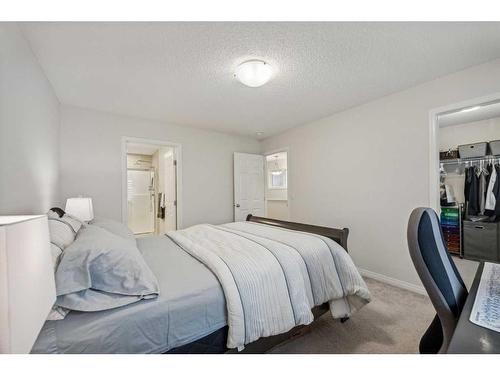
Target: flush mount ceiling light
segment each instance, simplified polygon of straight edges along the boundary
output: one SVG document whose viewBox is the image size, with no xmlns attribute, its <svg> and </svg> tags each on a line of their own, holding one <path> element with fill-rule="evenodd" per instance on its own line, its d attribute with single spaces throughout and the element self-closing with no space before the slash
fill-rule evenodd
<svg viewBox="0 0 500 375">
<path fill-rule="evenodd" d="M 269 81 L 272 76 L 273 71 L 271 66 L 265 62 L 260 60 L 249 60 L 239 65 L 236 69 L 234 76 L 242 83 L 247 86 L 252 87 L 259 87 L 263 85 Z"/>
</svg>

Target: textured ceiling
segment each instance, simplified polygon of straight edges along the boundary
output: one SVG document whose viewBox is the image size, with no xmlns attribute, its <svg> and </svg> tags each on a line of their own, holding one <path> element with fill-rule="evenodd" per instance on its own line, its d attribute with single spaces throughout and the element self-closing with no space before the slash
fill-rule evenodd
<svg viewBox="0 0 500 375">
<path fill-rule="evenodd" d="M 21 26 L 62 103 L 117 113 L 263 138 L 371 100 L 462 69 L 500 57 L 500 23 L 160 23 L 25 23 Z M 238 63 L 251 58 L 265 59 L 277 71 L 276 75 L 265 87 L 247 88 L 233 78 L 233 72 Z M 255 136 L 256 131 L 264 131 L 263 136 Z"/>
</svg>

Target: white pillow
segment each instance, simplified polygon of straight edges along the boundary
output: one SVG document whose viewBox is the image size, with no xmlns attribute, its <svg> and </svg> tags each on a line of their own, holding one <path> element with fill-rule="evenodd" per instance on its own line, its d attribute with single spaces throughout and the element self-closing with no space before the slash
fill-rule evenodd
<svg viewBox="0 0 500 375">
<path fill-rule="evenodd" d="M 75 240 L 76 235 L 83 225 L 81 221 L 69 215 L 65 214 L 61 217 L 55 212 L 50 209 L 47 214 L 48 218 L 49 224 L 50 241 L 55 245 L 61 249 L 61 252 Z"/>
<path fill-rule="evenodd" d="M 67 214 L 65 214 L 58 220 L 60 220 L 67 223 L 72 227 L 75 232 L 76 235 L 81 228 L 83 224 L 80 220 L 74 217 Z"/>
<path fill-rule="evenodd" d="M 48 316 L 46 320 L 63 320 L 69 312 L 70 310 L 60 306 L 54 305 Z"/>
<path fill-rule="evenodd" d="M 50 243 L 50 245 L 54 270 L 55 271 L 59 262 L 59 258 L 62 253 L 62 249 L 53 243 Z"/>
<path fill-rule="evenodd" d="M 54 305 L 46 320 L 63 320 L 70 310 Z M 60 257 L 62 253 L 62 249 L 53 243 L 51 241 L 50 245 L 54 270 L 55 272 L 60 261 Z M 59 224 L 53 224 L 52 227 L 53 229 L 59 226 Z M 50 223 L 51 220 L 49 218 L 49 227 L 51 226 Z M 51 239 L 52 241 L 52 234 Z"/>
<path fill-rule="evenodd" d="M 59 219 L 60 217 L 55 211 L 49 210 L 47 213 L 48 218 L 54 218 Z"/>
<path fill-rule="evenodd" d="M 56 246 L 63 250 L 72 243 L 75 239 L 76 233 L 72 226 L 66 222 L 60 219 L 50 218 L 48 220 L 49 226 L 50 242 Z"/>
</svg>

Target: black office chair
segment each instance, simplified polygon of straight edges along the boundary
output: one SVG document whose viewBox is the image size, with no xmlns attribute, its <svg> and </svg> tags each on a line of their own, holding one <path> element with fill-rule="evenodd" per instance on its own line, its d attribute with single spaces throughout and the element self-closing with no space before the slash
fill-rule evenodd
<svg viewBox="0 0 500 375">
<path fill-rule="evenodd" d="M 421 354 L 440 353 L 445 353 L 464 305 L 468 292 L 459 273 L 446 248 L 443 238 L 438 216 L 435 211 L 429 208 L 415 208 L 410 216 L 407 231 L 408 244 L 411 257 L 417 272 L 436 310 L 437 314 L 420 341 L 419 349 Z"/>
</svg>

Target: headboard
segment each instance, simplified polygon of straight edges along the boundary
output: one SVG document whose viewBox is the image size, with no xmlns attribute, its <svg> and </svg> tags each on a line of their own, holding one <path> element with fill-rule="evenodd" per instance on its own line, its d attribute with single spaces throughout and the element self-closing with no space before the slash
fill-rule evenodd
<svg viewBox="0 0 500 375">
<path fill-rule="evenodd" d="M 262 217 L 254 216 L 249 214 L 245 220 L 248 221 L 270 225 L 292 230 L 307 232 L 324 236 L 329 238 L 335 241 L 341 245 L 348 252 L 347 241 L 349 232 L 348 228 L 339 229 L 300 223 L 284 221 L 275 219 L 271 219 Z"/>
</svg>

